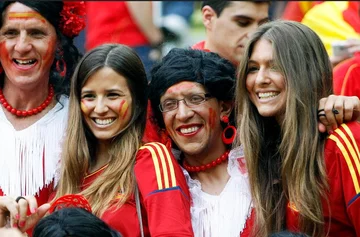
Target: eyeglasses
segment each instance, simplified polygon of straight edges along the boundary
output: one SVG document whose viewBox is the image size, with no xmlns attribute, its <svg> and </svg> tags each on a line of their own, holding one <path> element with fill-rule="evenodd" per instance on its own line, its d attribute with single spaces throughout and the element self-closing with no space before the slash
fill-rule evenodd
<svg viewBox="0 0 360 237">
<path fill-rule="evenodd" d="M 184 98 L 179 100 L 175 99 L 168 99 L 163 102 L 159 104 L 159 108 L 161 112 L 168 112 L 177 109 L 180 101 L 184 101 L 185 105 L 186 105 L 189 107 L 194 107 L 206 101 L 213 96 L 207 93 L 200 93 L 198 94 L 193 94 L 185 96 Z"/>
</svg>

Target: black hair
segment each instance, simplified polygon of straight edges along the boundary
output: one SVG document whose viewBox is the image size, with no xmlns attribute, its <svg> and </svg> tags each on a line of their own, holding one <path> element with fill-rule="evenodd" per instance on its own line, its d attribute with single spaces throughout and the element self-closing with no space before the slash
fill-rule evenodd
<svg viewBox="0 0 360 237">
<path fill-rule="evenodd" d="M 231 5 L 233 1 L 221 0 L 208 0 L 202 2 L 202 8 L 206 6 L 210 6 L 215 12 L 218 18 L 220 16 L 224 9 Z M 257 3 L 268 3 L 270 6 L 271 2 L 272 1 L 251 1 L 251 2 L 256 4 Z"/>
<path fill-rule="evenodd" d="M 277 232 L 270 235 L 268 236 L 271 237 L 309 237 L 309 236 L 303 233 L 298 233 L 286 231 L 280 231 L 282 232 Z"/>
<path fill-rule="evenodd" d="M 33 237 L 100 237 L 121 237 L 122 235 L 116 231 L 110 228 L 106 223 L 96 216 L 86 210 L 82 208 L 62 208 L 43 218 L 38 222 L 33 231 Z"/>
<path fill-rule="evenodd" d="M 185 81 L 197 82 L 203 85 L 208 92 L 219 100 L 226 101 L 232 101 L 234 98 L 235 72 L 235 67 L 227 60 L 214 53 L 190 49 L 182 49 L 174 48 L 157 64 L 151 69 L 151 79 L 149 92 L 149 96 L 156 120 L 160 127 L 164 128 L 163 118 L 158 106 L 160 102 L 160 98 L 168 88 L 180 82 Z"/>
<path fill-rule="evenodd" d="M 220 16 L 223 10 L 231 4 L 231 1 L 217 0 L 209 0 L 207 1 L 203 1 L 202 6 L 202 8 L 206 6 L 210 6 L 216 13 L 218 18 Z"/>
<path fill-rule="evenodd" d="M 81 55 L 76 47 L 73 43 L 73 39 L 63 35 L 59 28 L 60 17 L 60 13 L 62 10 L 64 5 L 62 1 L 2 1 L 0 4 L 0 11 L 2 15 L 0 18 L 0 28 L 2 27 L 3 21 L 4 13 L 9 5 L 13 3 L 18 2 L 31 8 L 36 11 L 44 17 L 49 23 L 53 25 L 56 31 L 57 36 L 59 45 L 59 50 L 57 50 L 55 54 L 55 58 L 50 70 L 50 78 L 49 83 L 53 85 L 55 93 L 58 99 L 61 94 L 69 94 L 70 83 L 70 79 L 73 73 L 75 68 L 78 61 L 81 57 Z M 56 62 L 63 57 L 67 70 L 65 77 L 62 77 L 56 68 Z M 3 79 L 0 85 L 2 88 L 4 81 L 3 83 Z"/>
</svg>

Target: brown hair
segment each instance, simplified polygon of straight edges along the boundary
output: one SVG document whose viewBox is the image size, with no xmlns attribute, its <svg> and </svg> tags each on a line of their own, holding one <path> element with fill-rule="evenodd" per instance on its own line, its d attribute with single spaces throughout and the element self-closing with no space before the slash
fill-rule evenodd
<svg viewBox="0 0 360 237">
<path fill-rule="evenodd" d="M 254 232 L 256 236 L 267 236 L 271 233 L 282 230 L 285 223 L 284 219 L 286 206 L 289 202 L 295 205 L 299 211 L 300 225 L 301 231 L 314 236 L 323 236 L 324 232 L 321 200 L 327 189 L 326 175 L 323 156 L 325 136 L 318 131 L 317 120 L 317 106 L 320 99 L 332 93 L 332 69 L 325 49 L 319 37 L 309 28 L 299 23 L 287 21 L 274 21 L 263 25 L 253 34 L 246 48 L 245 54 L 239 69 L 239 75 L 236 87 L 236 112 L 238 116 L 237 122 L 240 132 L 236 144 L 243 144 L 248 168 L 252 194 L 256 211 L 256 222 Z M 275 63 L 284 77 L 286 86 L 286 109 L 283 122 L 279 124 L 272 118 L 267 118 L 260 115 L 250 99 L 246 88 L 247 66 L 255 44 L 262 39 L 268 40 L 273 45 L 273 55 Z"/>
<path fill-rule="evenodd" d="M 72 81 L 70 93 L 69 120 L 62 157 L 62 165 L 61 176 L 57 191 L 56 198 L 66 194 L 72 194 L 80 192 L 81 183 L 86 174 L 88 167 L 92 163 L 96 153 L 97 140 L 84 123 L 80 107 L 81 93 L 81 89 L 88 78 L 98 70 L 104 67 L 109 67 L 126 78 L 131 93 L 133 104 L 132 118 L 127 127 L 119 134 L 113 138 L 109 152 L 111 158 L 107 168 L 89 187 L 81 192 L 90 202 L 94 214 L 100 217 L 104 211 L 109 207 L 112 201 L 119 192 L 121 192 L 121 198 L 117 200 L 117 207 L 121 206 L 129 197 L 133 193 L 134 187 L 134 180 L 133 167 L 137 151 L 141 144 L 141 140 L 145 125 L 147 102 L 147 81 L 145 71 L 142 62 L 136 53 L 130 48 L 126 46 L 117 44 L 105 44 L 90 51 L 83 57 L 76 68 Z"/>
</svg>

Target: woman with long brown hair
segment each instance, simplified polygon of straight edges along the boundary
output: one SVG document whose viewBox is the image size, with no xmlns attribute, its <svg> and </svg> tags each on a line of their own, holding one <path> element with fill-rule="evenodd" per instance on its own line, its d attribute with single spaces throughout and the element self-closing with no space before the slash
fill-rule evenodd
<svg viewBox="0 0 360 237">
<path fill-rule="evenodd" d="M 94 214 L 125 236 L 193 236 L 190 218 L 190 198 L 184 175 L 172 155 L 162 143 L 142 143 L 143 132 L 145 125 L 147 101 L 147 80 L 143 65 L 138 55 L 129 47 L 118 44 L 105 44 L 90 51 L 81 59 L 75 71 L 71 82 L 70 99 L 69 122 L 62 154 L 62 164 L 61 175 L 55 199 L 67 194 L 80 194 L 88 200 Z"/>
<path fill-rule="evenodd" d="M 358 210 L 360 206 L 358 179 L 360 174 L 359 160 L 360 126 L 356 121 L 343 124 L 328 137 L 318 131 L 317 118 L 324 116 L 324 111 L 314 110 L 320 98 L 328 96 L 332 93 L 332 68 L 326 51 L 319 37 L 309 28 L 299 23 L 283 21 L 276 21 L 262 25 L 252 36 L 246 48 L 245 55 L 239 70 L 239 75 L 236 87 L 236 106 L 240 131 L 238 143 L 243 144 L 250 180 L 250 184 L 256 215 L 254 235 L 261 237 L 285 229 L 304 232 L 312 236 L 360 236 L 360 230 Z M 337 117 L 338 111 L 333 107 L 333 112 Z"/>
</svg>

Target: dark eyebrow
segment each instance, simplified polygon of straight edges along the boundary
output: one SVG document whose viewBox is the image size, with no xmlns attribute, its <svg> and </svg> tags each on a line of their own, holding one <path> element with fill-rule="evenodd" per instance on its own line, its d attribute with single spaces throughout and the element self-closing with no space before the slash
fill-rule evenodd
<svg viewBox="0 0 360 237">
<path fill-rule="evenodd" d="M 125 93 L 120 89 L 110 89 L 105 91 L 108 93 L 112 93 L 116 92 L 121 93 Z"/>
<path fill-rule="evenodd" d="M 235 20 L 241 20 L 239 19 L 244 20 L 254 21 L 254 19 L 245 15 L 234 15 L 232 18 Z"/>
<path fill-rule="evenodd" d="M 270 21 L 271 20 L 267 17 L 268 18 L 265 18 L 259 21 L 259 25 L 265 24 L 266 23 Z"/>
</svg>

